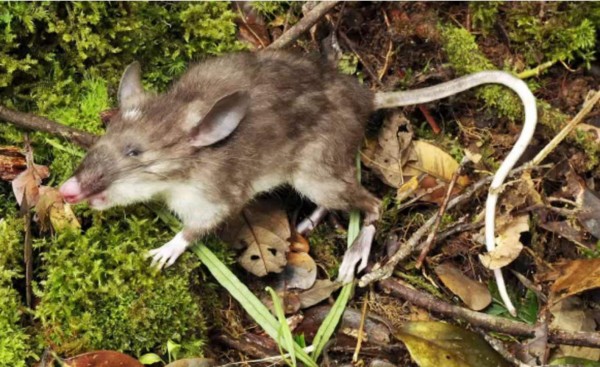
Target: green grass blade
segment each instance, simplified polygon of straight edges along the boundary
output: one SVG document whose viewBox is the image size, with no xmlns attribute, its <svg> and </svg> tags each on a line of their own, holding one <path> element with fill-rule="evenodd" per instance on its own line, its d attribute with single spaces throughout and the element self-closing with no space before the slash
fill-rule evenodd
<svg viewBox="0 0 600 367">
<path fill-rule="evenodd" d="M 283 347 L 288 350 L 290 355 L 291 363 L 285 358 L 286 363 L 290 364 L 294 367 L 297 367 L 296 357 L 294 348 L 295 342 L 293 338 L 292 333 L 286 320 L 285 314 L 281 300 L 275 291 L 271 287 L 267 287 L 266 290 L 270 293 L 273 303 L 276 315 L 279 321 L 279 336 L 283 338 Z M 280 340 L 276 341 L 281 345 Z"/>
<path fill-rule="evenodd" d="M 191 249 L 208 269 L 215 278 L 240 304 L 253 319 L 258 324 L 264 329 L 267 334 L 277 341 L 279 324 L 277 320 L 273 317 L 267 308 L 226 266 L 204 245 L 199 244 L 192 247 Z M 298 359 L 307 366 L 312 367 L 318 367 L 316 363 L 310 357 L 301 347 L 294 342 L 293 349 Z"/>
<path fill-rule="evenodd" d="M 353 293 L 354 287 L 354 283 L 347 283 L 342 289 L 330 311 L 318 330 L 313 341 L 313 345 L 314 349 L 311 355 L 312 359 L 316 361 L 322 352 L 325 346 L 333 334 Z M 358 235 L 360 230 L 360 213 L 357 211 L 352 211 L 350 216 L 347 240 L 348 247 L 350 247 Z M 358 154 L 356 158 L 357 174 L 357 178 L 360 183 L 360 158 Z"/>
</svg>

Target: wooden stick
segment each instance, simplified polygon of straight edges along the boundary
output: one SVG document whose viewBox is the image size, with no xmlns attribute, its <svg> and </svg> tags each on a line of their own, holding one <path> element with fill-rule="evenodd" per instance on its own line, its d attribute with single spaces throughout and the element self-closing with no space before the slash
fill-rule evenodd
<svg viewBox="0 0 600 367">
<path fill-rule="evenodd" d="M 292 43 L 313 26 L 322 17 L 330 10 L 337 5 L 338 1 L 324 1 L 315 6 L 310 12 L 297 23 L 283 34 L 266 48 L 271 50 L 284 48 Z"/>
<path fill-rule="evenodd" d="M 0 120 L 4 120 L 20 127 L 32 130 L 44 132 L 60 136 L 84 148 L 88 148 L 94 143 L 98 136 L 84 131 L 63 125 L 43 117 L 28 113 L 20 112 L 10 109 L 4 106 L 0 105 Z"/>
<path fill-rule="evenodd" d="M 458 318 L 465 320 L 474 326 L 490 331 L 499 332 L 515 336 L 528 337 L 533 337 L 535 332 L 535 326 L 500 317 L 489 315 L 446 303 L 426 293 L 411 288 L 398 282 L 397 280 L 391 278 L 382 281 L 378 283 L 383 290 L 395 296 L 406 300 L 415 305 L 426 309 L 429 311 L 454 319 Z M 556 329 L 550 329 L 548 337 L 549 343 L 592 347 L 596 348 L 600 347 L 600 333 L 596 332 L 569 332 Z"/>
</svg>

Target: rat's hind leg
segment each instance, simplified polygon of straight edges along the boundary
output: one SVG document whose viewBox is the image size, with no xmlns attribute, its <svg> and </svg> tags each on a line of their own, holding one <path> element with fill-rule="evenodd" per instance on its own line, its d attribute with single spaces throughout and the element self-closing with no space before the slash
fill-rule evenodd
<svg viewBox="0 0 600 367">
<path fill-rule="evenodd" d="M 338 280 L 346 283 L 352 281 L 357 263 L 359 273 L 366 267 L 375 231 L 375 223 L 379 218 L 379 209 L 380 201 L 357 182 L 354 168 L 345 171 L 342 177 L 335 177 L 331 175 L 324 175 L 320 172 L 316 174 L 312 172 L 299 175 L 294 178 L 293 185 L 300 193 L 306 196 L 318 205 L 328 209 L 347 210 L 358 209 L 365 215 L 360 233 L 346 253 L 339 270 Z"/>
</svg>

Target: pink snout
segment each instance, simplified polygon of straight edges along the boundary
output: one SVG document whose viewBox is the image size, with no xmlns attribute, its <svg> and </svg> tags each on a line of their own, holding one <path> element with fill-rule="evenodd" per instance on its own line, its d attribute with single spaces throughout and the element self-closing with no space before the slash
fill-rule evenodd
<svg viewBox="0 0 600 367">
<path fill-rule="evenodd" d="M 59 190 L 60 194 L 62 195 L 66 202 L 74 204 L 82 200 L 84 196 L 79 183 L 76 177 L 72 177 L 62 184 Z"/>
</svg>

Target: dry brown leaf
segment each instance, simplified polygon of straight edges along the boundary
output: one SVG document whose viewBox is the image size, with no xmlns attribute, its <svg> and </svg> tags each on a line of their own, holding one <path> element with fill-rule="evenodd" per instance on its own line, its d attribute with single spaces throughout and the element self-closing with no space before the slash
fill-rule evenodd
<svg viewBox="0 0 600 367">
<path fill-rule="evenodd" d="M 568 299 L 564 299 L 550 307 L 550 313 L 554 316 L 550 325 L 553 329 L 575 332 L 583 331 L 592 332 L 596 332 L 596 323 L 594 319 L 593 310 L 587 309 L 583 306 L 581 300 L 576 297 L 573 297 Z M 596 361 L 600 360 L 600 349 L 596 348 L 569 346 L 565 345 L 560 345 L 556 354 L 552 357 L 568 356 L 588 359 Z"/>
<path fill-rule="evenodd" d="M 318 280 L 314 283 L 313 287 L 299 294 L 300 303 L 300 307 L 303 309 L 311 307 L 317 304 L 331 296 L 331 294 L 342 286 L 342 284 L 338 282 L 334 282 L 328 279 L 324 279 L 322 280 Z"/>
<path fill-rule="evenodd" d="M 484 309 L 491 303 L 492 299 L 491 295 L 488 289 L 485 285 L 466 276 L 460 270 L 450 263 L 439 264 L 435 269 L 435 272 L 446 287 L 456 295 L 470 308 L 477 311 Z"/>
<path fill-rule="evenodd" d="M 488 253 L 479 255 L 480 260 L 485 267 L 492 270 L 501 268 L 509 264 L 518 257 L 524 245 L 519 241 L 521 233 L 529 231 L 529 214 L 525 214 L 520 216 L 512 218 L 503 226 L 498 231 L 498 235 L 495 240 L 496 248 L 492 251 Z"/>
<path fill-rule="evenodd" d="M 579 227 L 577 228 L 573 227 L 573 223 L 567 220 L 562 221 L 548 222 L 541 222 L 539 223 L 540 227 L 544 229 L 554 233 L 559 237 L 564 238 L 575 243 L 584 247 L 591 248 L 594 246 L 594 243 L 590 241 L 588 237 L 583 230 Z"/>
<path fill-rule="evenodd" d="M 372 140 L 368 141 L 366 146 L 363 150 L 361 156 L 363 163 L 382 179 L 383 182 L 393 187 L 399 188 L 404 182 L 403 173 L 403 167 L 410 157 L 406 151 L 409 146 L 412 139 L 412 134 L 409 121 L 401 113 L 396 113 L 385 120 L 378 137 L 376 141 Z M 405 131 L 401 131 L 401 127 L 405 127 Z"/>
<path fill-rule="evenodd" d="M 390 332 L 389 322 L 383 318 L 367 312 L 364 322 L 364 329 L 363 339 L 374 345 L 389 345 L 391 337 Z M 331 305 L 322 305 L 308 308 L 304 314 L 304 319 L 294 332 L 298 335 L 303 334 L 308 342 L 312 342 L 312 339 L 317 331 L 331 311 Z M 347 307 L 344 312 L 338 328 L 337 335 L 343 334 L 354 337 L 358 334 L 358 330 L 364 315 L 359 310 Z M 351 347 L 354 348 L 355 342 L 354 340 Z M 338 340 L 347 340 L 345 337 Z"/>
<path fill-rule="evenodd" d="M 595 237 L 600 240 L 600 199 L 597 194 L 586 187 L 583 191 L 581 198 L 581 209 L 577 216 L 579 221 L 583 227 Z"/>
<path fill-rule="evenodd" d="M 286 291 L 280 290 L 276 292 L 283 305 L 284 313 L 287 315 L 292 315 L 297 313 L 301 309 L 301 304 L 299 296 L 297 291 Z M 276 314 L 272 298 L 269 294 L 265 294 L 261 301 L 272 312 L 270 313 Z"/>
<path fill-rule="evenodd" d="M 521 176 L 519 180 L 515 180 L 504 189 L 500 203 L 501 212 L 505 215 L 510 215 L 516 209 L 526 206 L 531 206 L 543 204 L 543 201 L 540 195 L 535 188 L 535 184 L 532 179 L 530 173 L 526 171 Z"/>
<path fill-rule="evenodd" d="M 35 207 L 38 218 L 38 220 L 42 230 L 46 230 L 49 222 L 56 231 L 60 231 L 66 228 L 80 228 L 80 224 L 77 219 L 69 204 L 65 203 L 62 196 L 57 189 L 46 186 L 40 186 L 39 191 L 40 197 Z"/>
<path fill-rule="evenodd" d="M 17 147 L 9 146 L 0 146 L 0 180 L 10 181 L 14 180 L 18 174 L 22 172 L 27 168 L 25 156 L 21 153 L 21 149 Z"/>
<path fill-rule="evenodd" d="M 398 113 L 385 121 L 376 140 L 369 140 L 362 152 L 361 156 L 363 163 L 367 166 L 385 183 L 392 187 L 399 188 L 398 197 L 401 200 L 412 194 L 420 195 L 422 200 L 438 203 L 442 201 L 446 193 L 446 185 L 452 178 L 459 165 L 452 157 L 441 149 L 429 143 L 421 141 L 412 141 L 412 134 L 408 120 L 402 114 Z M 460 189 L 468 184 L 469 180 L 467 176 L 461 176 L 457 181 L 457 185 L 453 194 L 459 193 Z M 411 179 L 418 180 L 418 189 L 415 189 L 415 181 L 407 181 Z"/>
<path fill-rule="evenodd" d="M 263 18 L 253 7 L 251 2 L 235 2 L 233 5 L 238 14 L 236 21 L 238 25 L 239 37 L 242 41 L 245 41 L 255 49 L 265 49 L 271 42 L 270 36 Z"/>
<path fill-rule="evenodd" d="M 600 259 L 579 259 L 555 265 L 553 273 L 550 277 L 556 279 L 553 283 L 550 289 L 550 295 L 551 303 L 555 303 L 565 298 L 582 292 L 588 290 L 596 288 L 600 288 Z"/>
<path fill-rule="evenodd" d="M 49 171 L 48 167 L 42 165 L 38 165 L 33 162 L 33 156 L 31 152 L 27 152 L 26 156 L 27 158 L 27 169 L 19 174 L 12 182 L 13 192 L 20 207 L 25 197 L 28 209 L 35 206 L 39 198 L 39 187 L 43 179 L 47 178 L 49 175 Z"/>
<path fill-rule="evenodd" d="M 279 273 L 283 271 L 287 262 L 286 255 L 289 245 L 288 239 L 291 233 L 287 215 L 281 208 L 271 202 L 259 201 L 244 209 L 241 214 L 232 220 L 222 235 L 223 239 L 238 248 L 247 248 L 238 259 L 239 264 L 253 274 L 260 277 L 272 272 Z"/>
</svg>

